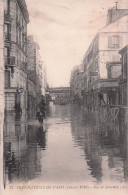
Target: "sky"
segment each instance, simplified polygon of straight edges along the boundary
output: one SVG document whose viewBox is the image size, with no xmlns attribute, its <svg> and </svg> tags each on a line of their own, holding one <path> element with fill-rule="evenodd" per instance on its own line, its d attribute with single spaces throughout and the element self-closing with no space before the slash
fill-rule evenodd
<svg viewBox="0 0 128 195">
<path fill-rule="evenodd" d="M 116 0 L 26 0 L 27 5 L 29 13 L 30 21 L 28 25 L 28 35 L 34 35 L 34 40 L 38 43 L 40 47 L 40 51 L 41 59 L 45 62 L 47 73 L 47 80 L 50 87 L 69 86 L 70 78 L 71 71 L 73 67 L 82 63 L 85 54 L 92 40 L 100 29 L 106 25 L 106 18 L 108 9 L 114 7 Z M 117 0 L 118 4 L 118 8 L 128 8 L 128 0 Z"/>
</svg>

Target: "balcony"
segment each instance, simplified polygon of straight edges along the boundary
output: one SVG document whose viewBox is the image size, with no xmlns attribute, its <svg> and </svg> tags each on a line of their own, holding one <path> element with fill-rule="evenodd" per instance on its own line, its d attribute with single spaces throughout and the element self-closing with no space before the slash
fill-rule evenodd
<svg viewBox="0 0 128 195">
<path fill-rule="evenodd" d="M 4 36 L 5 39 L 3 40 L 7 41 L 11 41 L 11 34 L 9 33 L 5 33 Z"/>
<path fill-rule="evenodd" d="M 12 20 L 11 16 L 10 15 L 9 10 L 5 10 L 4 13 L 4 20 L 10 23 Z"/>
<path fill-rule="evenodd" d="M 7 66 L 11 67 L 15 66 L 15 57 L 9 57 L 5 56 L 4 58 L 5 66 Z"/>
<path fill-rule="evenodd" d="M 100 79 L 96 81 L 93 85 L 93 90 L 105 90 L 106 91 L 112 89 L 117 89 L 119 86 L 119 80 L 117 79 Z"/>
</svg>

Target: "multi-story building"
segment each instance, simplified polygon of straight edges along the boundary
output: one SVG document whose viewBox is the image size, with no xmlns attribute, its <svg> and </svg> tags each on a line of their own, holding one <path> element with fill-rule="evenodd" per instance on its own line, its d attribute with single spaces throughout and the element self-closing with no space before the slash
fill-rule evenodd
<svg viewBox="0 0 128 195">
<path fill-rule="evenodd" d="M 58 87 L 54 88 L 49 88 L 49 93 L 51 97 L 52 100 L 54 100 L 55 104 L 65 104 L 70 103 L 70 87 Z"/>
<path fill-rule="evenodd" d="M 86 95 L 85 100 L 86 98 L 88 99 L 87 104 L 92 106 L 101 105 L 101 99 L 102 101 L 103 99 L 102 104 L 107 104 L 110 92 L 112 93 L 115 100 L 116 101 L 112 103 L 114 104 L 118 104 L 119 96 L 119 82 L 116 76 L 116 78 L 115 79 L 114 73 L 115 75 L 117 71 L 120 78 L 120 57 L 119 50 L 125 46 L 127 42 L 128 33 L 127 29 L 128 29 L 127 19 L 128 19 L 127 13 L 128 15 L 128 10 L 118 9 L 110 9 L 112 10 L 108 10 L 107 25 L 97 33 L 97 34 L 90 45 L 86 53 L 83 61 L 84 71 L 84 91 Z M 111 69 L 115 72 L 113 73 L 112 73 L 114 77 L 110 79 L 109 73 Z"/>
<path fill-rule="evenodd" d="M 82 100 L 83 96 L 82 92 L 83 94 L 84 80 L 84 73 L 82 69 L 81 65 L 79 66 L 75 66 L 72 71 L 71 74 L 70 82 L 71 94 L 72 101 L 75 101 L 80 103 Z"/>
<path fill-rule="evenodd" d="M 28 60 L 28 78 L 34 82 L 37 86 L 37 91 L 36 89 L 37 96 L 39 96 L 43 93 L 41 91 L 42 89 L 42 65 L 41 58 L 39 52 L 40 48 L 38 43 L 34 42 L 34 40 L 33 36 L 28 36 L 27 46 Z"/>
<path fill-rule="evenodd" d="M 28 109 L 29 117 L 30 119 L 35 112 L 34 111 L 37 105 L 41 99 L 42 95 L 45 95 L 46 79 L 46 70 L 43 61 L 41 61 L 41 57 L 39 52 L 40 48 L 38 44 L 34 41 L 34 37 L 32 36 L 28 36 L 27 44 L 27 48 L 28 68 L 28 82 L 29 86 L 28 91 Z"/>
<path fill-rule="evenodd" d="M 20 104 L 21 108 L 22 108 L 22 112 L 26 110 L 27 106 L 27 25 L 29 21 L 29 15 L 25 1 L 26 0 L 6 0 L 5 2 L 4 15 L 4 53 L 5 75 L 5 109 L 11 111 L 15 109 L 15 104 Z"/>
</svg>

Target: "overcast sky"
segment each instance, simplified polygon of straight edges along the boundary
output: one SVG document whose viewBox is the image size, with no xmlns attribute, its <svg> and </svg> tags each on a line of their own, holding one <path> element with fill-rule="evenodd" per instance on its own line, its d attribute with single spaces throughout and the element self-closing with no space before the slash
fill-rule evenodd
<svg viewBox="0 0 128 195">
<path fill-rule="evenodd" d="M 26 0 L 30 17 L 30 22 L 28 26 L 28 35 L 34 35 L 35 41 L 39 43 L 40 49 L 40 54 L 42 59 L 45 63 L 47 68 L 47 73 L 48 81 L 49 85 L 53 87 L 64 86 L 69 86 L 70 76 L 71 69 L 75 66 L 81 64 L 84 56 L 88 47 L 98 30 L 102 28 L 106 24 L 106 20 L 107 10 L 115 5 L 116 0 Z M 127 8 L 127 4 L 128 0 L 118 0 L 118 8 Z"/>
</svg>

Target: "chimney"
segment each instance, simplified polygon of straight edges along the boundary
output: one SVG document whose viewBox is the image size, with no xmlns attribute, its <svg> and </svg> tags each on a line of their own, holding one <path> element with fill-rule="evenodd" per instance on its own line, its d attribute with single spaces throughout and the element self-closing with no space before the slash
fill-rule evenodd
<svg viewBox="0 0 128 195">
<path fill-rule="evenodd" d="M 111 22 L 112 24 L 112 9 L 109 9 L 108 12 L 107 16 L 107 20 L 106 24 L 109 25 Z"/>
<path fill-rule="evenodd" d="M 115 6 L 112 8 L 108 10 L 107 19 L 106 25 L 108 25 L 116 21 L 117 20 L 118 20 L 126 15 L 128 15 L 128 9 L 118 9 L 117 4 L 119 3 L 117 2 L 116 1 L 116 6 Z"/>
<path fill-rule="evenodd" d="M 116 9 L 117 10 L 118 1 L 117 3 L 116 1 L 116 7 L 115 5 Z"/>
</svg>

